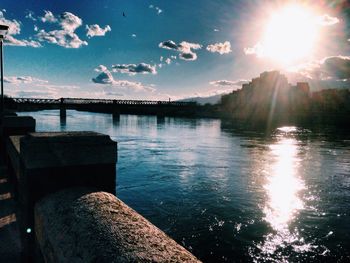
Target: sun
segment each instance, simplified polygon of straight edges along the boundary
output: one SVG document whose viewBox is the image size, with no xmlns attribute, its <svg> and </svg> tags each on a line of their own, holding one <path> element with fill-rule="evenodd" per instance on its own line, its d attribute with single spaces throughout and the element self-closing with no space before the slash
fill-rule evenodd
<svg viewBox="0 0 350 263">
<path fill-rule="evenodd" d="M 266 25 L 261 43 L 261 56 L 267 57 L 282 63 L 285 64 L 289 64 L 298 60 L 305 58 L 311 54 L 316 44 L 317 40 L 318 32 L 314 14 L 308 9 L 302 6 L 288 6 L 272 14 Z"/>
</svg>

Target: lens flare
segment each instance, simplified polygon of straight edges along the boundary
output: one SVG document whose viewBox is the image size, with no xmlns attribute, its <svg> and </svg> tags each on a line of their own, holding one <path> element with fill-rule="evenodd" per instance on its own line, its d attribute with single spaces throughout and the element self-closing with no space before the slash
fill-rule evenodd
<svg viewBox="0 0 350 263">
<path fill-rule="evenodd" d="M 279 62 L 286 64 L 305 58 L 311 54 L 315 46 L 318 35 L 318 27 L 315 18 L 311 11 L 304 7 L 300 6 L 287 6 L 281 10 L 273 13 L 266 26 L 260 45 L 260 56 L 270 58 Z"/>
</svg>

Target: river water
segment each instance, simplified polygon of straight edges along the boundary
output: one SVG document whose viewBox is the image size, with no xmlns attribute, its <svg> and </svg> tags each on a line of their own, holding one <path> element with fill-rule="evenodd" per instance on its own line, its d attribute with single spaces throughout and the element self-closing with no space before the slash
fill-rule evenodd
<svg viewBox="0 0 350 263">
<path fill-rule="evenodd" d="M 68 111 L 66 120 L 60 120 L 58 110 L 19 113 L 19 115 L 32 115 L 37 121 L 37 131 L 74 131 L 89 130 L 108 134 L 118 142 L 117 186 L 117 196 L 205 262 L 328 262 L 333 261 L 350 262 L 350 133 L 333 129 L 316 131 L 294 127 L 281 127 L 267 134 L 262 132 L 243 130 L 219 120 L 204 119 L 160 118 L 152 116 L 121 115 L 119 120 L 113 119 L 111 114 Z"/>
</svg>

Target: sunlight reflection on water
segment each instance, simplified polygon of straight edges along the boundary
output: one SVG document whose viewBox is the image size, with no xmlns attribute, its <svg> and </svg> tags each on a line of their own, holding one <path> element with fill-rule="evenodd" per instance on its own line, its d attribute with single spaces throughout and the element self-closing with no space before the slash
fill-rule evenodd
<svg viewBox="0 0 350 263">
<path fill-rule="evenodd" d="M 264 208 L 265 220 L 269 222 L 273 229 L 277 231 L 281 231 L 287 227 L 289 222 L 293 219 L 297 211 L 303 208 L 303 201 L 299 198 L 298 193 L 301 190 L 305 188 L 304 182 L 297 176 L 297 172 L 298 160 L 296 156 L 297 152 L 297 148 L 295 140 L 291 139 L 283 139 L 276 144 L 270 145 L 270 149 L 275 158 L 268 181 L 267 185 L 264 186 L 267 192 L 269 198 L 266 207 Z"/>
<path fill-rule="evenodd" d="M 300 252 L 308 251 L 312 248 L 312 244 L 306 244 L 303 238 L 301 238 L 297 228 L 291 229 L 291 223 L 297 219 L 298 212 L 304 208 L 304 203 L 300 195 L 300 191 L 306 188 L 304 181 L 298 175 L 298 169 L 300 161 L 298 157 L 298 150 L 297 141 L 289 136 L 279 136 L 276 143 L 269 145 L 269 149 L 271 161 L 266 170 L 266 183 L 264 186 L 267 196 L 266 204 L 263 208 L 264 220 L 269 224 L 272 229 L 271 233 L 266 235 L 263 242 L 256 245 L 260 253 L 255 259 L 263 258 L 269 260 L 276 260 L 276 257 L 283 261 L 287 259 L 278 251 L 284 248 L 292 247 L 293 251 Z M 286 134 L 297 131 L 294 127 L 284 127 L 277 130 Z"/>
</svg>

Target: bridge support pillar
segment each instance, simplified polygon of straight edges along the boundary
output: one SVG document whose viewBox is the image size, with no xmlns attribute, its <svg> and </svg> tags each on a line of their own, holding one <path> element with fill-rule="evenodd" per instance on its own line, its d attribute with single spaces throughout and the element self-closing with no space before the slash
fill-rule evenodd
<svg viewBox="0 0 350 263">
<path fill-rule="evenodd" d="M 112 113 L 113 123 L 115 122 L 119 122 L 120 118 L 120 112 L 119 108 L 117 108 L 116 102 L 114 99 L 113 104 Z"/>
<path fill-rule="evenodd" d="M 118 113 L 114 113 L 114 111 L 112 115 L 113 121 L 113 123 L 119 123 L 120 119 L 120 114 Z"/>
<path fill-rule="evenodd" d="M 66 105 L 64 103 L 64 98 L 61 98 L 60 101 L 60 117 L 62 118 L 66 118 Z"/>
<path fill-rule="evenodd" d="M 165 123 L 165 116 L 163 115 L 157 115 L 157 125 L 161 125 Z"/>
<path fill-rule="evenodd" d="M 60 117 L 62 118 L 66 118 L 66 108 L 64 108 L 60 107 Z"/>
<path fill-rule="evenodd" d="M 66 127 L 66 116 L 64 113 L 63 117 L 60 112 L 60 126 L 63 131 L 65 131 Z"/>
</svg>

